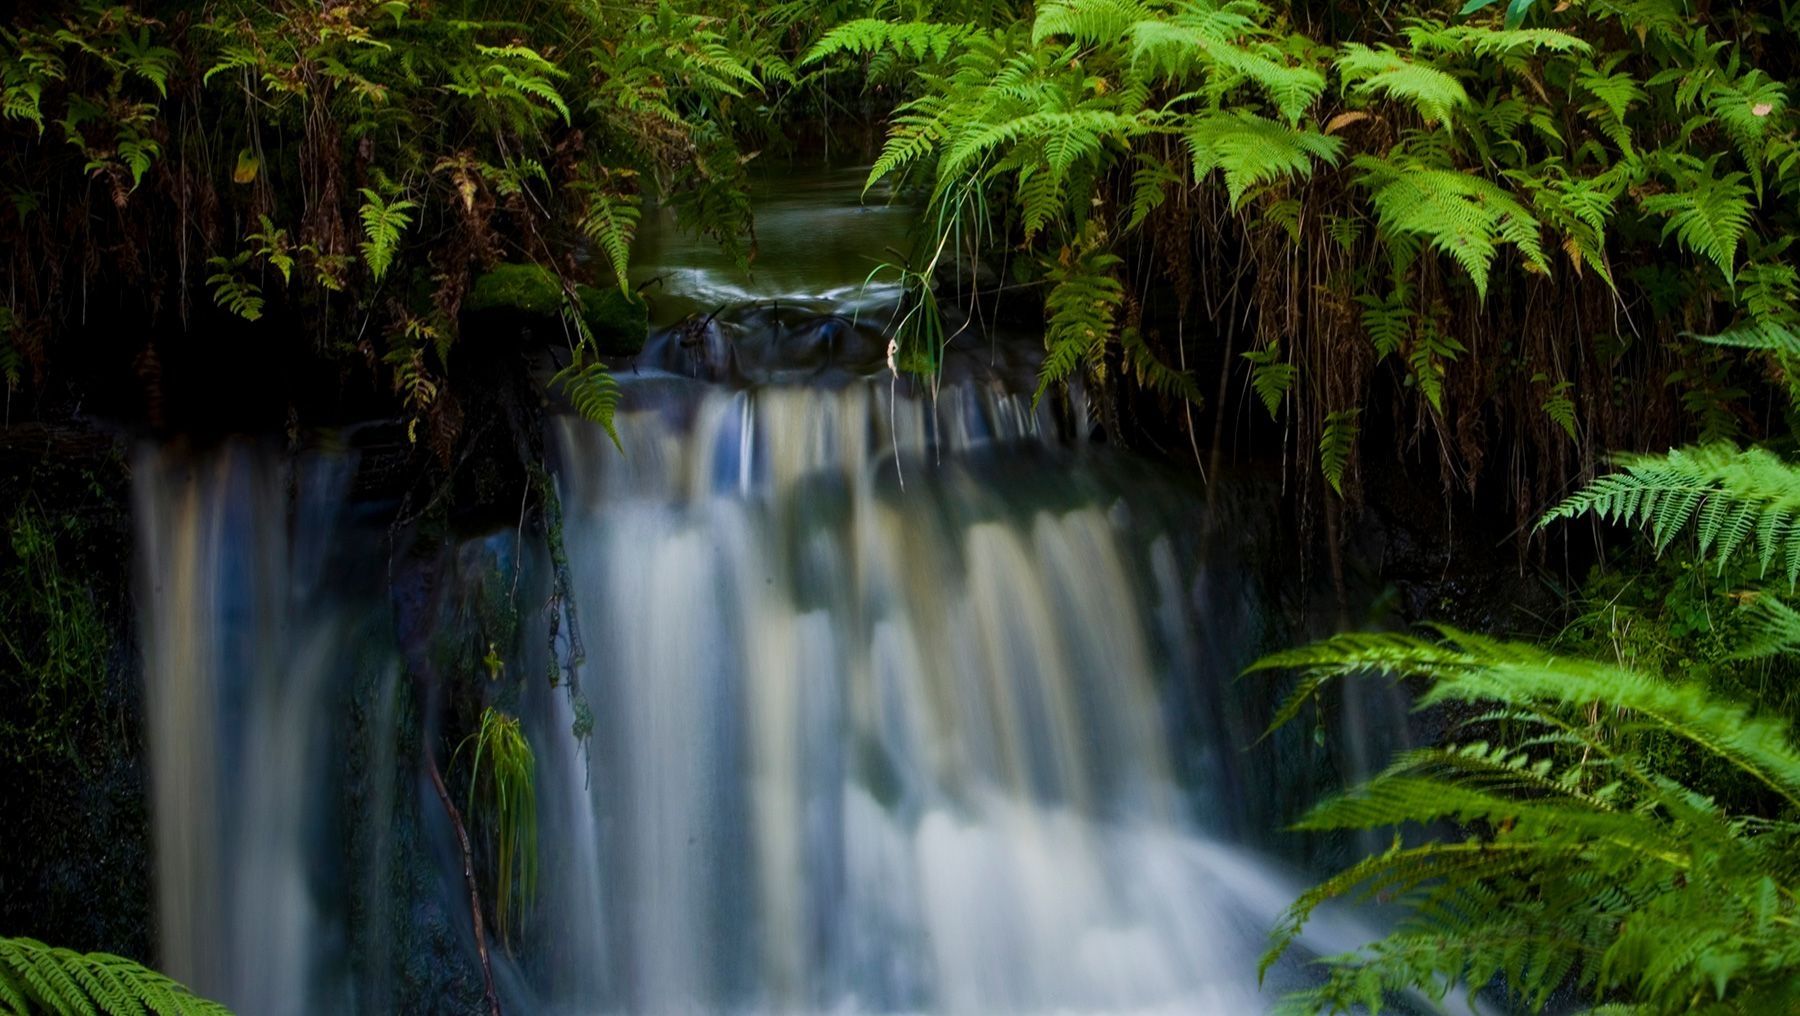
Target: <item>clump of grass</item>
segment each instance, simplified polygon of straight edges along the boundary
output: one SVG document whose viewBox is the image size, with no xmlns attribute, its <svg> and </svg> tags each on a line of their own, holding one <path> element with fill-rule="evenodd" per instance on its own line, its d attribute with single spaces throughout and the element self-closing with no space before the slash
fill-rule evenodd
<svg viewBox="0 0 1800 1016">
<path fill-rule="evenodd" d="M 536 894 L 538 870 L 537 813 L 535 790 L 535 756 L 518 719 L 490 706 L 484 709 L 479 728 L 458 747 L 457 753 L 474 744 L 468 812 L 471 817 L 482 814 L 494 833 L 496 844 L 494 890 L 496 927 L 503 943 L 510 953 L 512 932 L 523 920 L 530 901 Z M 483 810 L 476 810 L 476 797 L 482 797 Z"/>
</svg>

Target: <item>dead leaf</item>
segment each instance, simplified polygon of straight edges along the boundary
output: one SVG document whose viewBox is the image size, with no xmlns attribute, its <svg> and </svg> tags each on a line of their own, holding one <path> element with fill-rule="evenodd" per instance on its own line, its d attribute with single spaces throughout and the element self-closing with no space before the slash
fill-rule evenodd
<svg viewBox="0 0 1800 1016">
<path fill-rule="evenodd" d="M 233 174 L 234 182 L 240 184 L 250 184 L 257 178 L 260 166 L 260 160 L 256 158 L 252 150 L 247 147 L 239 152 Z"/>
<path fill-rule="evenodd" d="M 1327 123 L 1324 133 L 1330 135 L 1345 127 L 1369 118 L 1370 114 L 1363 111 L 1349 111 L 1335 116 Z"/>
</svg>

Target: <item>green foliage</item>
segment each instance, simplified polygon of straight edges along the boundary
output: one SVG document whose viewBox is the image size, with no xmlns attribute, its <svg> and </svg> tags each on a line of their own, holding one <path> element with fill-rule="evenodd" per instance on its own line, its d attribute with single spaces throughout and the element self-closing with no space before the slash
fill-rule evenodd
<svg viewBox="0 0 1800 1016">
<path fill-rule="evenodd" d="M 888 50 L 914 60 L 946 60 L 954 49 L 973 29 L 969 25 L 920 22 L 894 22 L 869 18 L 859 18 L 835 25 L 820 38 L 800 60 L 800 66 L 812 65 L 841 54 L 866 55 Z"/>
<path fill-rule="evenodd" d="M 1190 149 L 1196 183 L 1215 170 L 1223 170 L 1232 209 L 1239 208 L 1252 187 L 1294 177 L 1308 177 L 1318 163 L 1334 164 L 1343 143 L 1337 138 L 1301 130 L 1242 111 L 1212 113 L 1194 118 L 1184 137 Z"/>
<path fill-rule="evenodd" d="M 1707 258 L 1715 264 L 1728 281 L 1734 280 L 1737 249 L 1751 218 L 1751 189 L 1743 184 L 1746 174 L 1736 172 L 1715 176 L 1710 162 L 1703 173 L 1696 169 L 1681 173 L 1676 177 L 1681 190 L 1666 194 L 1651 195 L 1642 199 L 1641 206 L 1647 212 L 1668 217 L 1662 236 L 1674 235 L 1684 247 Z"/>
<path fill-rule="evenodd" d="M 1277 419 L 1281 403 L 1292 387 L 1299 369 L 1293 364 L 1283 361 L 1279 341 L 1263 349 L 1247 351 L 1240 355 L 1252 364 L 1251 383 L 1257 395 L 1273 419 Z"/>
<path fill-rule="evenodd" d="M 1363 172 L 1358 182 L 1369 191 L 1381 227 L 1390 233 L 1421 237 L 1456 261 L 1464 269 L 1479 294 L 1485 298 L 1492 262 L 1502 241 L 1515 245 L 1528 268 L 1547 273 L 1539 221 L 1503 188 L 1483 178 L 1468 173 L 1432 168 L 1414 161 L 1392 161 L 1371 156 L 1358 156 L 1354 164 Z"/>
<path fill-rule="evenodd" d="M 1661 0 L 1558 4 L 1468 2 L 1456 17 L 1439 5 L 1406 1 L 1370 15 L 1308 14 L 1253 0 L 1051 0 L 1006 21 L 859 18 L 810 55 L 835 66 L 903 53 L 912 76 L 869 180 L 929 180 L 932 203 L 919 249 L 944 248 L 954 224 L 962 252 L 969 237 L 1033 254 L 1048 295 L 1070 274 L 1064 249 L 1121 258 L 1106 274 L 1137 286 L 1111 303 L 1146 306 L 1159 276 L 1172 283 L 1183 313 L 1199 280 L 1228 279 L 1225 298 L 1253 311 L 1217 322 L 1230 349 L 1264 350 L 1281 341 L 1293 375 L 1251 361 L 1249 393 L 1266 405 L 1277 387 L 1309 397 L 1275 400 L 1295 442 L 1322 442 L 1330 415 L 1375 391 L 1397 390 L 1420 407 L 1416 427 L 1456 429 L 1409 439 L 1440 448 L 1447 474 L 1478 480 L 1494 423 L 1533 451 L 1516 490 L 1560 488 L 1603 433 L 1729 435 L 1760 413 L 1749 402 L 1768 382 L 1681 342 L 1681 334 L 1735 320 L 1717 341 L 1770 350 L 1775 385 L 1788 384 L 1783 338 L 1800 333 L 1800 286 L 1782 240 L 1800 227 L 1790 199 L 1800 185 L 1799 138 L 1775 53 L 1799 41 L 1800 24 L 1760 7 L 1697 23 Z M 1044 378 L 1068 379 L 1091 352 L 1084 327 L 1052 337 Z M 1594 379 L 1623 373 L 1653 400 L 1617 399 Z M 1350 341 L 1372 340 L 1380 369 L 1366 372 Z M 1118 380 L 1089 373 L 1103 397 Z M 1266 290 L 1248 279 L 1289 279 Z"/>
<path fill-rule="evenodd" d="M 359 244 L 366 265 L 375 281 L 379 282 L 393 262 L 403 233 L 412 221 L 409 213 L 418 207 L 416 202 L 403 199 L 387 200 L 371 188 L 360 188 L 364 201 L 359 211 L 365 237 Z"/>
<path fill-rule="evenodd" d="M 260 286 L 243 279 L 238 273 L 250 262 L 251 252 L 242 252 L 230 258 L 216 256 L 208 259 L 208 266 L 214 270 L 207 280 L 208 284 L 214 287 L 214 299 L 219 306 L 245 320 L 253 322 L 261 318 L 264 302 Z"/>
<path fill-rule="evenodd" d="M 1336 61 L 1336 69 L 1344 81 L 1351 85 L 1351 92 L 1358 95 L 1379 94 L 1406 102 L 1429 124 L 1449 125 L 1456 110 L 1469 104 L 1470 99 L 1462 84 L 1452 75 L 1428 63 L 1410 61 L 1386 45 L 1375 50 L 1359 43 L 1349 43 Z"/>
<path fill-rule="evenodd" d="M 615 417 L 621 395 L 619 384 L 599 359 L 599 343 L 580 304 L 569 302 L 564 305 L 564 320 L 575 329 L 577 339 L 572 345 L 570 362 L 550 378 L 552 387 L 560 389 L 579 415 L 604 429 L 617 448 L 623 450 L 615 424 Z"/>
<path fill-rule="evenodd" d="M 1356 442 L 1360 434 L 1359 416 L 1361 412 L 1360 407 L 1332 412 L 1326 417 L 1324 429 L 1319 442 L 1319 457 L 1322 475 L 1336 492 L 1342 496 L 1342 480 L 1354 454 Z"/>
<path fill-rule="evenodd" d="M 457 753 L 472 745 L 472 755 L 468 815 L 483 817 L 493 832 L 495 844 L 494 881 L 496 921 L 501 938 L 510 951 L 512 931 L 520 926 L 537 890 L 538 865 L 537 810 L 535 791 L 535 755 L 517 719 L 489 707 L 484 709 L 478 729 L 458 748 Z M 476 807 L 478 796 L 483 807 Z"/>
<path fill-rule="evenodd" d="M 39 1013 L 61 1016 L 232 1016 L 224 1006 L 200 998 L 169 978 L 128 959 L 104 953 L 82 954 L 45 945 L 30 938 L 0 938 L 0 1008 L 20 1016 Z"/>
<path fill-rule="evenodd" d="M 1070 252 L 1066 258 L 1046 271 L 1052 286 L 1045 300 L 1048 323 L 1045 339 L 1047 354 L 1040 369 L 1035 402 L 1053 385 L 1070 379 L 1084 364 L 1091 370 L 1103 369 L 1102 351 L 1113 334 L 1117 312 L 1124 293 L 1122 285 L 1110 272 L 1121 262 L 1117 256 L 1103 251 Z"/>
<path fill-rule="evenodd" d="M 0 719 L 0 749 L 16 762 L 36 764 L 80 764 L 83 754 L 76 735 L 99 715 L 106 677 L 106 661 L 114 641 L 91 589 L 68 570 L 57 542 L 79 537 L 82 524 L 75 518 L 51 519 L 32 505 L 19 505 L 8 518 L 0 597 L 0 688 L 10 705 L 5 719 Z"/>
<path fill-rule="evenodd" d="M 1621 471 L 1602 477 L 1546 514 L 1544 522 L 1590 513 L 1607 520 L 1648 530 L 1658 552 L 1667 547 L 1677 534 L 1692 526 L 1698 534 L 1700 554 L 1714 553 L 1721 569 L 1736 552 L 1754 547 L 1763 574 L 1778 561 L 1784 564 L 1790 587 L 1800 580 L 1800 471 L 1763 448 L 1740 449 L 1721 445 L 1677 450 L 1663 456 L 1620 456 Z"/>
<path fill-rule="evenodd" d="M 589 184 L 587 192 L 587 202 L 578 226 L 588 240 L 606 254 L 621 292 L 629 291 L 628 275 L 631 245 L 642 213 L 636 194 L 620 194 L 601 184 Z"/>
<path fill-rule="evenodd" d="M 1439 628 L 1439 641 L 1394 634 L 1349 634 L 1266 658 L 1252 669 L 1294 670 L 1299 677 L 1273 722 L 1290 722 L 1335 681 L 1372 674 L 1421 684 L 1420 707 L 1444 707 L 1458 724 L 1442 744 L 1404 753 L 1374 779 L 1313 809 L 1299 825 L 1313 831 L 1396 829 L 1393 845 L 1331 877 L 1298 899 L 1277 932 L 1263 968 L 1291 946 L 1317 905 L 1335 898 L 1398 902 L 1405 912 L 1391 934 L 1355 952 L 1323 959 L 1325 982 L 1286 998 L 1281 1012 L 1310 1013 L 1377 1009 L 1396 992 L 1421 991 L 1434 998 L 1498 983 L 1515 1004 L 1535 1012 L 1568 987 L 1604 1006 L 1595 1012 L 1756 1014 L 1788 1011 L 1800 1003 L 1800 776 L 1793 724 L 1800 698 L 1741 679 L 1748 659 L 1788 664 L 1800 646 L 1800 613 L 1773 590 L 1732 591 L 1738 610 L 1722 606 L 1736 580 L 1718 580 L 1685 561 L 1634 576 L 1646 589 L 1633 598 L 1629 582 L 1591 583 L 1599 609 L 1576 624 L 1577 645 L 1605 651 L 1616 663 Z M 1561 504 L 1540 523 L 1587 514 L 1648 529 L 1658 553 L 1690 526 L 1722 571 L 1738 549 L 1757 545 L 1763 571 L 1779 555 L 1795 560 L 1800 472 L 1765 450 L 1711 447 L 1624 458 L 1623 468 Z"/>
<path fill-rule="evenodd" d="M 1455 821 L 1466 837 L 1408 845 L 1401 839 L 1307 892 L 1291 909 L 1263 966 L 1289 947 L 1317 904 L 1339 897 L 1404 900 L 1406 914 L 1393 934 L 1355 953 L 1325 959 L 1326 982 L 1284 1001 L 1286 1013 L 1349 1012 L 1356 1005 L 1379 1007 L 1389 993 L 1418 988 L 1439 999 L 1451 989 L 1500 981 L 1517 1004 L 1536 1010 L 1567 981 L 1595 1000 L 1629 998 L 1635 1013 L 1757 1013 L 1785 1011 L 1800 1002 L 1800 953 L 1792 934 L 1800 876 L 1800 760 L 1786 727 L 1700 689 L 1639 672 L 1444 629 L 1442 642 L 1397 635 L 1347 635 L 1261 660 L 1256 669 L 1296 668 L 1301 680 L 1276 721 L 1285 723 L 1332 681 L 1370 673 L 1425 682 L 1421 706 L 1456 704 L 1470 719 L 1443 745 L 1404 753 L 1385 771 L 1352 792 L 1320 804 L 1300 824 L 1312 830 L 1375 829 Z M 1674 779 L 1646 749 L 1666 738 L 1716 762 L 1711 786 Z M 1719 782 L 1755 785 L 1771 804 L 1772 815 L 1733 813 L 1716 803 Z"/>
</svg>

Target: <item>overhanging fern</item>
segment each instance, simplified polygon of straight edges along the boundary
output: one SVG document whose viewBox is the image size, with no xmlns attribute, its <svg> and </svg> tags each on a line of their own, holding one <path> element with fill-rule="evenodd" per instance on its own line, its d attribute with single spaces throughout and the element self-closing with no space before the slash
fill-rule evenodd
<svg viewBox="0 0 1800 1016">
<path fill-rule="evenodd" d="M 1325 981 L 1287 998 L 1279 1012 L 1312 1014 L 1379 1008 L 1397 991 L 1423 990 L 1432 997 L 1498 982 L 1521 1007 L 1538 1012 L 1554 992 L 1572 985 L 1591 998 L 1632 998 L 1631 1012 L 1753 1014 L 1791 1011 L 1800 1000 L 1800 947 L 1793 941 L 1800 881 L 1800 759 L 1785 727 L 1695 686 L 1444 628 L 1441 641 L 1393 634 L 1351 634 L 1267 658 L 1252 669 L 1294 669 L 1300 681 L 1276 718 L 1283 724 L 1336 680 L 1366 675 L 1414 678 L 1426 684 L 1420 704 L 1460 703 L 1465 732 L 1445 744 L 1404 754 L 1369 783 L 1316 807 L 1300 824 L 1311 830 L 1387 829 L 1455 821 L 1467 838 L 1405 840 L 1346 869 L 1300 897 L 1278 929 L 1264 969 L 1291 945 L 1317 905 L 1334 898 L 1403 900 L 1406 912 L 1393 934 L 1355 952 L 1323 959 Z M 1662 771 L 1645 746 L 1674 741 L 1715 762 L 1718 779 L 1749 779 L 1780 804 L 1772 819 L 1734 815 L 1717 805 L 1704 785 L 1683 784 Z M 1512 733 L 1504 745 L 1483 736 L 1497 727 Z"/>
<path fill-rule="evenodd" d="M 1606 520 L 1648 530 L 1658 551 L 1667 547 L 1677 534 L 1692 525 L 1698 534 L 1700 554 L 1715 553 L 1720 569 L 1739 550 L 1754 545 L 1764 574 L 1779 558 L 1785 566 L 1790 587 L 1800 580 L 1800 470 L 1765 449 L 1715 445 L 1671 451 L 1664 456 L 1619 456 L 1620 471 L 1600 478 L 1547 513 L 1539 525 L 1589 512 Z"/>
<path fill-rule="evenodd" d="M 30 938 L 0 938 L 0 1006 L 19 1016 L 42 1013 L 58 1016 L 144 1016 L 232 1016 L 223 1005 L 200 998 L 172 979 L 131 960 L 105 953 L 83 954 L 46 945 Z"/>
</svg>

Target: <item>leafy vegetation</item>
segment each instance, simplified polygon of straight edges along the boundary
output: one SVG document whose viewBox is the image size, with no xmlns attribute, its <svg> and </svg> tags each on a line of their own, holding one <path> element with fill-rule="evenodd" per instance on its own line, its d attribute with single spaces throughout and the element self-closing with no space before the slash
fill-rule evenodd
<svg viewBox="0 0 1800 1016">
<path fill-rule="evenodd" d="M 361 0 L 323 5 L 279 1 L 138 5 L 86 1 L 33 7 L 0 32 L 0 151 L 8 199 L 0 210 L 0 270 L 7 276 L 3 363 L 9 392 L 46 384 L 53 361 L 77 363 L 80 350 L 60 344 L 90 320 L 95 287 L 114 283 L 120 320 L 148 321 L 138 371 L 153 388 L 161 356 L 218 309 L 317 356 L 367 364 L 389 382 L 397 402 L 446 447 L 461 420 L 445 382 L 466 296 L 475 277 L 504 262 L 541 266 L 568 292 L 585 283 L 625 286 L 631 242 L 645 200 L 674 205 L 689 226 L 753 257 L 744 169 L 755 141 L 770 134 L 770 93 L 799 84 L 785 53 L 810 33 L 794 10 L 752 16 L 751 9 L 543 2 L 502 10 L 483 4 Z"/>
<path fill-rule="evenodd" d="M 1201 0 L 1052 0 L 1014 16 L 850 22 L 824 35 L 802 62 L 848 67 L 879 53 L 914 67 L 913 96 L 897 109 L 870 179 L 901 178 L 925 188 L 936 211 L 924 246 L 973 260 L 986 248 L 1035 264 L 1047 291 L 1048 352 L 1039 393 L 1079 376 L 1120 404 L 1132 398 L 1125 377 L 1140 373 L 1164 396 L 1197 398 L 1197 386 L 1170 379 L 1190 362 L 1247 370 L 1254 397 L 1277 416 L 1303 470 L 1354 500 L 1362 448 L 1350 421 L 1393 418 L 1401 456 L 1436 455 L 1448 486 L 1473 490 L 1496 461 L 1521 523 L 1614 448 L 1758 436 L 1753 402 L 1770 376 L 1785 380 L 1793 351 L 1795 274 L 1788 261 L 1800 156 L 1783 78 L 1800 24 L 1786 7 L 1732 6 L 1695 18 L 1676 0 L 1330 5 Z M 1707 353 L 1709 340 L 1764 350 L 1766 373 Z"/>
<path fill-rule="evenodd" d="M 29 938 L 0 938 L 0 1006 L 19 1016 L 44 1013 L 56 1016 L 144 1016 L 232 1016 L 224 1006 L 197 997 L 175 981 L 132 961 L 105 953 L 84 954 L 45 945 Z"/>
<path fill-rule="evenodd" d="M 1793 581 L 1760 585 L 1769 567 L 1796 552 L 1790 502 L 1800 470 L 1764 450 L 1715 446 L 1623 460 L 1624 467 L 1556 507 L 1543 522 L 1589 513 L 1646 529 L 1659 552 L 1686 531 L 1709 567 L 1681 566 L 1708 581 L 1744 552 L 1742 573 L 1752 587 L 1730 593 L 1741 604 L 1716 622 L 1675 615 L 1647 640 L 1618 624 L 1620 589 L 1605 608 L 1615 663 L 1443 629 L 1439 641 L 1394 634 L 1350 634 L 1266 658 L 1257 669 L 1293 669 L 1301 676 L 1275 723 L 1291 720 L 1333 681 L 1367 674 L 1420 681 L 1422 707 L 1448 707 L 1458 718 L 1456 731 L 1438 746 L 1405 753 L 1376 778 L 1315 808 L 1299 825 L 1310 830 L 1414 829 L 1312 889 L 1293 906 L 1264 965 L 1288 949 L 1317 905 L 1336 896 L 1399 902 L 1405 914 L 1392 934 L 1356 952 L 1324 959 L 1327 980 L 1284 1001 L 1285 1011 L 1310 1013 L 1379 1006 L 1390 993 L 1420 989 L 1434 996 L 1498 986 L 1514 1003 L 1536 1012 L 1556 993 L 1575 990 L 1609 1013 L 1758 1013 L 1788 1011 L 1800 1003 L 1800 959 L 1792 929 L 1800 913 L 1800 755 L 1795 746 L 1796 699 L 1729 680 L 1734 665 L 1784 666 L 1800 646 L 1800 618 L 1788 601 Z M 1681 584 L 1651 576 L 1653 610 L 1694 602 Z M 1690 644 L 1680 659 L 1626 648 Z M 1449 823 L 1455 837 L 1432 835 Z"/>
<path fill-rule="evenodd" d="M 0 719 L 0 748 L 11 761 L 30 766 L 62 766 L 81 763 L 80 730 L 94 721 L 101 708 L 112 637 L 92 590 L 61 560 L 57 540 L 82 524 L 72 517 L 54 522 L 33 505 L 20 505 L 7 521 L 8 553 L 0 556 L 6 580 L 0 586 L 0 686 L 11 706 Z"/>
<path fill-rule="evenodd" d="M 488 817 L 495 845 L 495 918 L 501 941 L 511 948 L 512 937 L 536 892 L 538 865 L 537 817 L 535 782 L 535 755 L 517 719 L 488 706 L 483 712 L 478 729 L 458 748 L 458 756 L 465 747 L 472 751 L 468 815 Z M 497 672 L 499 663 L 490 646 L 490 667 Z M 478 795 L 484 805 L 479 811 L 475 806 Z"/>
</svg>

